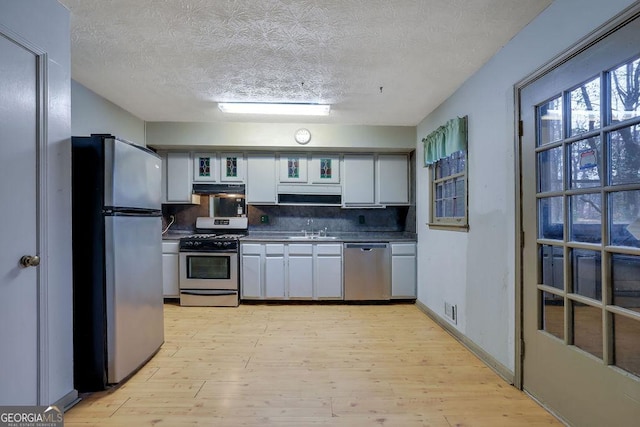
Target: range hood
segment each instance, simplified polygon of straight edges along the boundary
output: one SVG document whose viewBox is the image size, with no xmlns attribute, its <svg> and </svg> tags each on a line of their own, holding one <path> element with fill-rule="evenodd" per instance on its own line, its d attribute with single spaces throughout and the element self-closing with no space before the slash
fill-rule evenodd
<svg viewBox="0 0 640 427">
<path fill-rule="evenodd" d="M 341 193 L 343 188 L 339 185 L 296 184 L 283 184 L 277 186 L 278 200 L 278 204 L 283 205 L 297 204 L 310 205 L 320 205 L 340 206 L 342 203 Z"/>
<path fill-rule="evenodd" d="M 230 194 L 245 195 L 245 184 L 224 184 L 202 183 L 194 183 L 192 187 L 192 193 L 199 195 L 217 195 Z"/>
</svg>

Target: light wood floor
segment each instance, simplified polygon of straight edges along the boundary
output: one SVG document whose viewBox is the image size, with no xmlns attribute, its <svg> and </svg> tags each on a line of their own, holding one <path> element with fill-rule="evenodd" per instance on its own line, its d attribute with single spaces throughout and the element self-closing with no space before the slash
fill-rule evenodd
<svg viewBox="0 0 640 427">
<path fill-rule="evenodd" d="M 65 426 L 105 425 L 112 426 L 134 426 L 151 425 L 176 427 L 185 425 L 230 426 L 359 426 L 517 426 L 562 425 L 524 394 L 501 379 L 413 305 L 242 305 L 237 308 L 182 307 L 165 304 L 165 343 L 159 353 L 129 381 L 115 390 L 90 395 L 65 414 Z"/>
</svg>

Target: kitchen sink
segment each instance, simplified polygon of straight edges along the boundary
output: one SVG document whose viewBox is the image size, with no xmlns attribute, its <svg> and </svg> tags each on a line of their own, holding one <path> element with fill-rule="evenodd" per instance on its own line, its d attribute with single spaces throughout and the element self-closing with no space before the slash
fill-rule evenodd
<svg viewBox="0 0 640 427">
<path fill-rule="evenodd" d="M 335 240 L 338 238 L 335 236 L 319 236 L 316 235 L 312 236 L 287 236 L 286 239 L 291 240 Z"/>
</svg>

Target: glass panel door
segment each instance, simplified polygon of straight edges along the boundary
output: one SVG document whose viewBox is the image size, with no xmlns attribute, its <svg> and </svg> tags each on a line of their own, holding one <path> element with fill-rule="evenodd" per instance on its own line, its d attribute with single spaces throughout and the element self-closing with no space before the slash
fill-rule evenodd
<svg viewBox="0 0 640 427">
<path fill-rule="evenodd" d="M 520 101 L 520 112 L 523 122 L 522 151 L 522 227 L 525 237 L 522 251 L 524 356 L 522 387 L 573 425 L 632 425 L 640 418 L 640 115 L 640 24 L 637 19 L 522 89 Z"/>
</svg>

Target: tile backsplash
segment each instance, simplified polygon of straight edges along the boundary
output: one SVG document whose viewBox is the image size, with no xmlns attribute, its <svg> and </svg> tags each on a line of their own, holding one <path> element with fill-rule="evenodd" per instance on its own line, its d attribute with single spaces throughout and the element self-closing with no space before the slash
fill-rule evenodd
<svg viewBox="0 0 640 427">
<path fill-rule="evenodd" d="M 343 209 L 339 207 L 325 206 L 250 206 L 248 211 L 250 231 L 299 231 L 311 228 L 307 223 L 309 219 L 313 219 L 313 230 L 317 231 L 326 228 L 330 232 L 395 231 L 404 231 L 409 207 L 388 207 L 384 209 Z M 260 218 L 265 215 L 269 217 L 269 223 L 262 223 Z"/>
<path fill-rule="evenodd" d="M 404 231 L 415 232 L 415 206 L 389 207 L 382 209 L 344 209 L 332 206 L 259 206 L 249 205 L 247 209 L 250 231 L 293 231 L 298 232 L 305 229 L 309 229 L 308 220 L 313 219 L 313 230 L 317 231 L 326 228 L 328 232 L 359 232 L 372 231 L 383 232 Z M 208 196 L 203 196 L 199 205 L 185 204 L 162 204 L 163 224 L 163 230 L 169 224 L 171 215 L 175 216 L 175 222 L 170 226 L 170 231 L 194 231 L 197 216 L 209 216 L 209 203 Z M 263 215 L 268 217 L 268 223 L 260 222 Z"/>
</svg>

